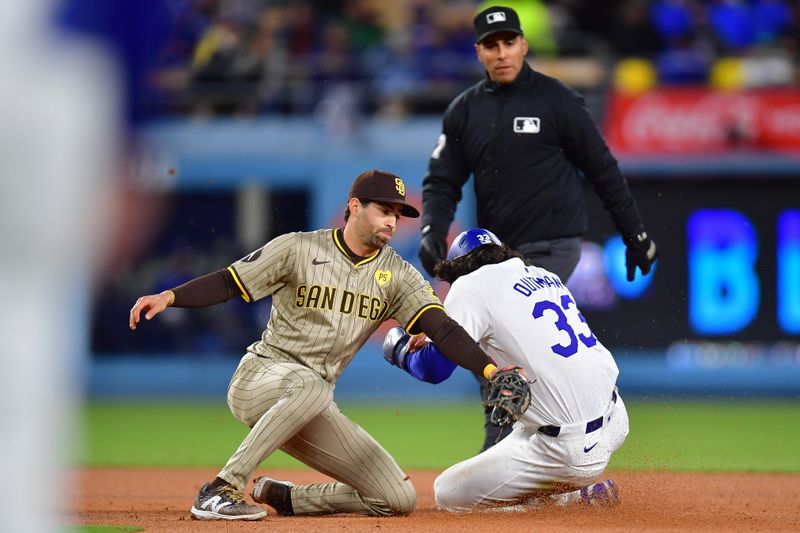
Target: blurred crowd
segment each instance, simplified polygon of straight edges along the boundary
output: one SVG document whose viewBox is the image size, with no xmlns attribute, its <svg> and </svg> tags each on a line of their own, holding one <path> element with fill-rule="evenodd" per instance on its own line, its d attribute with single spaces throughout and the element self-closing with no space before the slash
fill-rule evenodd
<svg viewBox="0 0 800 533">
<path fill-rule="evenodd" d="M 163 113 L 202 116 L 221 114 L 255 115 L 269 113 L 343 115 L 360 113 L 392 116 L 441 112 L 452 97 L 483 75 L 475 56 L 472 18 L 478 9 L 497 3 L 508 4 L 519 12 L 534 61 L 580 88 L 616 82 L 633 87 L 657 84 L 713 83 L 731 78 L 731 70 L 756 67 L 758 84 L 794 83 L 798 57 L 800 8 L 794 0 L 517 0 L 501 2 L 398 0 L 165 0 L 163 7 L 170 35 L 160 42 L 159 64 L 152 77 L 159 98 L 151 103 Z M 581 74 L 563 66 L 577 59 L 581 60 Z M 750 61 L 746 67 L 730 59 Z M 586 72 L 602 73 L 586 77 Z"/>
<path fill-rule="evenodd" d="M 158 25 L 157 63 L 151 68 L 148 116 L 169 115 L 198 118 L 215 116 L 304 115 L 331 122 L 339 132 L 351 127 L 360 115 L 402 116 L 442 113 L 450 99 L 484 75 L 474 52 L 473 14 L 494 2 L 405 0 L 165 0 L 159 4 L 163 23 Z M 609 88 L 633 91 L 659 86 L 696 84 L 721 88 L 797 84 L 800 6 L 795 0 L 514 0 L 501 3 L 517 9 L 531 49 L 533 67 L 563 79 L 583 92 L 591 108 L 602 113 L 602 100 Z M 251 250 L 236 244 L 234 227 L 221 228 L 218 220 L 196 221 L 191 213 L 213 213 L 220 219 L 221 199 L 212 197 L 213 207 L 193 201 L 184 211 L 171 207 L 173 219 L 163 226 L 166 241 L 142 251 L 137 265 L 123 265 L 96 297 L 91 342 L 95 353 L 144 352 L 239 353 L 263 327 L 269 314 L 269 302 L 249 306 L 240 301 L 202 310 L 172 310 L 132 335 L 127 328 L 127 313 L 137 296 L 170 288 L 190 279 L 223 267 Z M 298 222 L 291 227 L 274 228 L 280 232 L 311 229 Z M 297 205 L 295 199 L 275 204 Z"/>
</svg>

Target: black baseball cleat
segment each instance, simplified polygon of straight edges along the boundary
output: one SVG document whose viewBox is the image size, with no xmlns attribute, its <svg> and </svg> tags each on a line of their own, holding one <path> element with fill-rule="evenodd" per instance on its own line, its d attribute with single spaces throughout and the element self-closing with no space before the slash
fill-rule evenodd
<svg viewBox="0 0 800 533">
<path fill-rule="evenodd" d="M 295 484 L 288 481 L 276 480 L 265 476 L 253 479 L 254 483 L 251 495 L 254 501 L 261 503 L 266 503 L 275 509 L 277 514 L 281 516 L 292 516 L 294 513 L 291 501 L 291 489 Z"/>
<path fill-rule="evenodd" d="M 191 510 L 192 518 L 203 520 L 246 520 L 251 521 L 260 520 L 267 516 L 267 511 L 260 507 L 246 503 L 242 493 L 229 484 L 216 488 L 210 488 L 207 482 L 199 491 Z"/>
</svg>

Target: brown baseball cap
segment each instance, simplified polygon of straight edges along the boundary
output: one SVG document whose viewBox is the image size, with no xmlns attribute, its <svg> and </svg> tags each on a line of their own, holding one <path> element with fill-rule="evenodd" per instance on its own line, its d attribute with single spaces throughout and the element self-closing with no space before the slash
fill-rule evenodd
<svg viewBox="0 0 800 533">
<path fill-rule="evenodd" d="M 490 35 L 499 32 L 509 32 L 521 35 L 523 34 L 517 13 L 512 8 L 501 6 L 493 6 L 482 11 L 476 15 L 473 22 L 476 34 L 476 42 L 479 43 L 484 39 Z"/>
<path fill-rule="evenodd" d="M 401 215 L 410 218 L 417 218 L 421 215 L 416 208 L 406 202 L 406 188 L 402 179 L 394 174 L 380 170 L 368 170 L 356 177 L 349 192 L 348 199 L 353 198 L 365 199 L 378 202 L 398 204 L 402 205 Z"/>
</svg>

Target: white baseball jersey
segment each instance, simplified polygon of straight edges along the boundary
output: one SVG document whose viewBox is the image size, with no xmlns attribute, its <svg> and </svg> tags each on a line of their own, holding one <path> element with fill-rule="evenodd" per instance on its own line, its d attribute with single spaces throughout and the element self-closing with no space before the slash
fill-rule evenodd
<svg viewBox="0 0 800 533">
<path fill-rule="evenodd" d="M 618 375 L 618 369 L 610 353 L 593 334 L 578 309 L 570 292 L 557 276 L 545 270 L 524 264 L 522 260 L 515 258 L 499 264 L 485 266 L 455 281 L 445 301 L 446 312 L 458 322 L 500 366 L 517 365 L 525 369 L 530 379 L 533 402 L 521 420 L 527 426 L 553 425 L 558 426 L 597 418 L 606 410 Z"/>
<path fill-rule="evenodd" d="M 613 453 L 622 445 L 628 433 L 629 423 L 625 405 L 615 389 L 618 369 L 610 353 L 596 338 L 578 310 L 570 293 L 557 276 L 543 269 L 527 265 L 515 257 L 499 264 L 487 265 L 455 281 L 445 301 L 445 308 L 499 365 L 518 365 L 525 369 L 531 381 L 532 403 L 508 437 L 486 451 L 450 467 L 434 481 L 434 492 L 438 508 L 457 512 L 489 507 L 508 506 L 585 486 L 603 474 Z M 539 426 L 551 426 L 549 434 L 540 432 Z"/>
</svg>

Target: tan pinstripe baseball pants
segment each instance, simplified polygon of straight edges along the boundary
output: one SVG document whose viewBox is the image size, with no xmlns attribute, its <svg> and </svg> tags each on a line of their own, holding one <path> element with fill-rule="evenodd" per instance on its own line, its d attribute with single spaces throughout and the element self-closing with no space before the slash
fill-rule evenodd
<svg viewBox="0 0 800 533">
<path fill-rule="evenodd" d="M 218 475 L 242 491 L 260 463 L 277 449 L 281 449 L 307 465 L 337 480 L 333 483 L 298 485 L 292 488 L 292 503 L 295 514 L 320 514 L 347 512 L 371 515 L 407 514 L 415 508 L 416 494 L 412 483 L 387 451 L 362 428 L 342 414 L 333 400 L 333 386 L 312 370 L 300 364 L 275 361 L 249 353 L 244 356 L 232 378 L 228 392 L 228 404 L 235 417 L 253 429 Z"/>
</svg>

